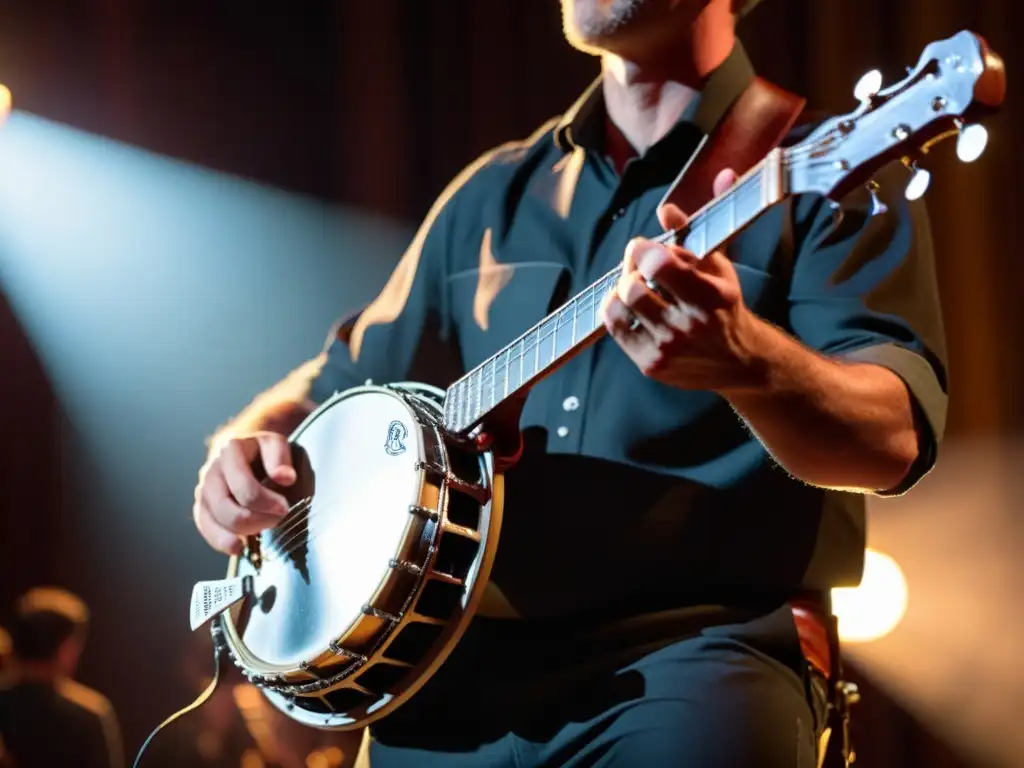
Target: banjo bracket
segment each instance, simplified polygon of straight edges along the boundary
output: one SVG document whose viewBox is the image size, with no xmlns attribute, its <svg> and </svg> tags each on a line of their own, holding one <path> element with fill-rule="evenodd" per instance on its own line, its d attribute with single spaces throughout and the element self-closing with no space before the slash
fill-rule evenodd
<svg viewBox="0 0 1024 768">
<path fill-rule="evenodd" d="M 437 461 L 417 461 L 413 468 L 417 471 L 424 471 L 429 475 L 441 481 L 452 491 L 468 496 L 480 504 L 486 504 L 491 498 L 490 489 L 479 484 L 462 480 Z"/>
</svg>

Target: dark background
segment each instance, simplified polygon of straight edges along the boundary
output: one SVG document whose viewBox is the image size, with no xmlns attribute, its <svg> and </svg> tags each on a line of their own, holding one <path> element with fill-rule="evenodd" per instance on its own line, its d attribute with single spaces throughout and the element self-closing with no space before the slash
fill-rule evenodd
<svg viewBox="0 0 1024 768">
<path fill-rule="evenodd" d="M 0 80 L 12 89 L 17 109 L 75 129 L 281 190 L 341 218 L 335 239 L 348 245 L 331 254 L 329 237 L 297 255 L 280 251 L 280 265 L 324 270 L 345 285 L 334 292 L 312 280 L 278 296 L 251 260 L 223 245 L 209 251 L 263 293 L 235 315 L 239 335 L 214 338 L 229 354 L 194 333 L 192 350 L 167 351 L 160 381 L 173 380 L 175 368 L 202 368 L 221 382 L 139 404 L 129 425 L 115 404 L 84 425 L 61 391 L 76 391 L 74 370 L 55 384 L 57 369 L 0 283 L 0 423 L 4 448 L 0 471 L 0 605 L 36 583 L 63 583 L 81 593 L 95 609 L 96 627 L 82 677 L 108 694 L 119 711 L 130 753 L 154 724 L 190 698 L 175 661 L 189 638 L 184 616 L 192 580 L 217 576 L 224 566 L 191 532 L 188 510 L 204 438 L 252 394 L 316 351 L 332 317 L 375 293 L 414 226 L 449 179 L 486 148 L 530 133 L 541 121 L 564 110 L 597 73 L 597 63 L 564 45 L 556 0 L 467 0 L 277 3 L 87 0 L 5 0 L 0 6 Z M 1019 152 L 1014 147 L 1024 115 L 1015 87 L 1018 58 L 1012 49 L 1021 28 L 1014 0 L 766 0 L 741 27 L 741 36 L 761 74 L 808 96 L 813 106 L 841 112 L 853 108 L 852 86 L 863 71 L 879 66 L 891 81 L 914 63 L 925 43 L 968 27 L 983 34 L 1007 60 L 1010 88 L 1004 112 L 988 124 L 992 135 L 988 153 L 975 165 L 961 166 L 946 145 L 927 164 L 935 176 L 929 194 L 951 360 L 950 440 L 1011 437 L 1024 428 L 1024 368 L 1018 353 L 1024 333 L 1024 300 L 1017 262 Z M 861 764 L 881 766 L 967 766 L 871 686 L 860 710 Z M 162 419 L 188 424 L 169 439 L 161 429 Z M 106 453 L 87 432 L 101 425 Z M 288 321 L 291 335 L 274 331 Z"/>
</svg>

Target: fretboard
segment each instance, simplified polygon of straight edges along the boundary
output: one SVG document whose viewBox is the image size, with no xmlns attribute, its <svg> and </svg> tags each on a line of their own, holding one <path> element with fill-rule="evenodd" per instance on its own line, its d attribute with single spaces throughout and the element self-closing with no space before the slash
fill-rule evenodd
<svg viewBox="0 0 1024 768">
<path fill-rule="evenodd" d="M 621 266 L 614 269 L 570 299 L 563 305 L 494 355 L 488 358 L 449 387 L 444 406 L 444 426 L 451 432 L 468 433 L 503 401 L 525 390 L 556 367 L 574 352 L 597 339 L 604 330 L 601 308 L 604 297 L 615 288 L 621 275 Z M 656 242 L 679 244 L 699 257 L 703 257 L 723 244 L 782 198 L 781 169 L 781 153 L 776 149 L 767 159 L 752 169 L 727 192 L 712 201 L 693 216 L 684 232 L 670 231 L 655 239 Z"/>
</svg>

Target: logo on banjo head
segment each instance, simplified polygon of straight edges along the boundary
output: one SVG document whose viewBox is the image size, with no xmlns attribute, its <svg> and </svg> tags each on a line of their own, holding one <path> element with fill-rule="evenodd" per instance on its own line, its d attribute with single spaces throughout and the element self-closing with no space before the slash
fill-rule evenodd
<svg viewBox="0 0 1024 768">
<path fill-rule="evenodd" d="M 398 456 L 406 451 L 406 447 L 403 441 L 408 436 L 408 429 L 401 421 L 397 420 L 391 422 L 388 428 L 387 439 L 385 445 L 385 450 L 388 455 L 393 456 Z"/>
</svg>

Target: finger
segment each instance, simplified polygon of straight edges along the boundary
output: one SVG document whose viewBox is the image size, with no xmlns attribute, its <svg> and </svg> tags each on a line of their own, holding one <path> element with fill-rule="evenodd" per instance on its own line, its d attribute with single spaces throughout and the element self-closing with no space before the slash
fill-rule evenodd
<svg viewBox="0 0 1024 768">
<path fill-rule="evenodd" d="M 646 284 L 643 275 L 637 270 L 622 277 L 617 285 L 616 292 L 618 299 L 652 336 L 659 337 L 663 334 L 668 306 L 665 301 L 650 289 Z"/>
<path fill-rule="evenodd" d="M 644 250 L 655 245 L 651 240 L 641 237 L 636 237 L 628 242 L 625 250 L 623 266 L 623 274 L 627 274 L 636 270 L 636 264 L 634 256 L 636 252 Z"/>
<path fill-rule="evenodd" d="M 268 478 L 282 486 L 288 486 L 295 482 L 296 474 L 292 461 L 291 443 L 284 436 L 272 433 L 262 433 L 256 436 L 258 442 L 261 461 Z"/>
<path fill-rule="evenodd" d="M 609 333 L 624 350 L 631 355 L 639 349 L 644 343 L 651 343 L 645 327 L 641 324 L 639 328 L 633 326 L 634 315 L 620 300 L 617 293 L 613 291 L 605 297 L 601 311 L 604 324 Z"/>
<path fill-rule="evenodd" d="M 656 283 L 670 298 L 670 302 L 691 304 L 704 309 L 713 309 L 724 304 L 726 300 L 722 294 L 725 283 L 724 279 L 714 275 L 706 273 L 699 268 L 699 262 L 693 255 L 679 249 L 668 249 L 660 247 L 653 247 L 636 254 L 637 271 L 642 278 Z"/>
<path fill-rule="evenodd" d="M 284 497 L 263 486 L 255 477 L 251 463 L 255 453 L 259 450 L 259 445 L 255 438 L 231 439 L 225 443 L 220 456 L 220 464 L 227 487 L 237 504 L 247 510 L 262 514 L 282 516 L 288 511 L 288 505 Z"/>
<path fill-rule="evenodd" d="M 722 195 L 726 191 L 735 184 L 738 177 L 735 171 L 730 168 L 726 168 L 719 172 L 716 176 L 713 182 L 713 193 L 715 197 Z"/>
<path fill-rule="evenodd" d="M 667 359 L 664 353 L 643 326 L 636 328 L 631 326 L 633 315 L 613 291 L 606 297 L 602 311 L 604 322 L 609 334 L 618 345 L 646 376 L 655 376 Z"/>
<path fill-rule="evenodd" d="M 259 513 L 240 505 L 232 496 L 224 476 L 221 472 L 211 471 L 204 480 L 200 501 L 207 509 L 216 523 L 235 535 L 253 535 L 279 524 L 281 520 L 280 516 Z"/>
<path fill-rule="evenodd" d="M 209 508 L 203 501 L 195 505 L 194 520 L 201 535 L 212 548 L 225 554 L 232 555 L 240 554 L 243 548 L 243 544 L 241 538 L 219 524 L 213 516 Z"/>
<path fill-rule="evenodd" d="M 687 225 L 689 218 L 678 206 L 672 203 L 668 203 L 658 208 L 657 212 L 658 220 L 665 231 L 684 229 Z"/>
<path fill-rule="evenodd" d="M 700 275 L 703 282 L 713 286 L 724 304 L 734 304 L 742 300 L 742 292 L 734 264 L 723 251 L 713 251 L 695 265 L 695 271 Z"/>
</svg>

